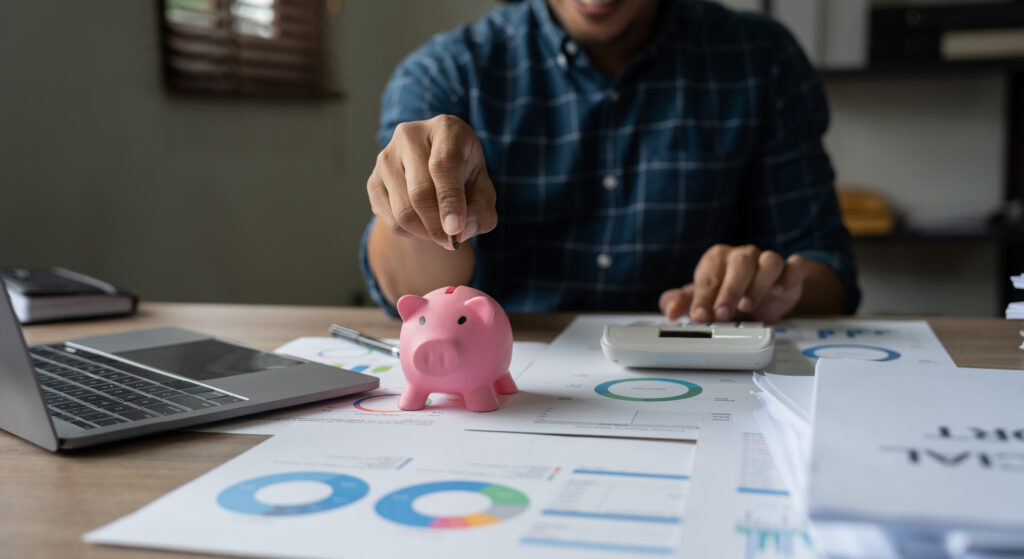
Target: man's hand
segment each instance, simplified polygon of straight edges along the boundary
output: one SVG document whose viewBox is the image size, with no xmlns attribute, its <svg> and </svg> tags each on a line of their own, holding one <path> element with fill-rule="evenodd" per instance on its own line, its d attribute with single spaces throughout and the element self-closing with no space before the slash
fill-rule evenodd
<svg viewBox="0 0 1024 559">
<path fill-rule="evenodd" d="M 660 297 L 659 307 L 670 321 L 688 313 L 691 319 L 697 322 L 726 321 L 744 319 L 766 322 L 775 322 L 793 309 L 802 298 L 808 262 L 796 254 L 784 260 L 777 252 L 760 250 L 752 244 L 738 247 L 721 244 L 712 247 L 702 256 L 694 271 L 694 282 L 677 289 L 666 290 Z"/>
<path fill-rule="evenodd" d="M 457 241 L 462 242 L 493 229 L 497 223 L 495 205 L 496 193 L 488 174 L 481 146 L 472 129 L 460 118 L 448 115 L 440 115 L 429 120 L 403 123 L 398 125 L 390 142 L 378 155 L 376 165 L 367 182 L 367 190 L 373 213 L 396 236 L 430 240 L 445 248 L 452 249 L 447 235 L 454 235 Z"/>
</svg>

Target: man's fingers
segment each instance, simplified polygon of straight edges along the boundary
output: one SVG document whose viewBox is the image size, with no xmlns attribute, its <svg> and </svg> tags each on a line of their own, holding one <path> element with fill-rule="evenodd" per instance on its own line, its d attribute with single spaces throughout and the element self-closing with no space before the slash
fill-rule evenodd
<svg viewBox="0 0 1024 559">
<path fill-rule="evenodd" d="M 784 268 L 776 281 L 769 289 L 768 295 L 761 300 L 751 314 L 753 319 L 765 322 L 775 322 L 791 311 L 800 299 L 803 289 L 803 284 L 806 274 L 806 261 L 797 255 L 792 255 L 785 260 Z"/>
<path fill-rule="evenodd" d="M 477 235 L 489 232 L 496 227 L 498 220 L 496 209 L 496 194 L 494 186 L 485 169 L 481 169 L 480 171 L 467 187 L 467 220 L 458 241 L 463 242 Z"/>
<path fill-rule="evenodd" d="M 494 187 L 486 173 L 486 166 L 479 141 L 466 123 L 454 116 L 442 115 L 426 121 L 402 123 L 397 126 L 391 141 L 378 155 L 377 162 L 367 188 L 374 211 L 393 232 L 431 240 L 443 247 L 452 249 L 451 237 L 466 239 L 494 228 L 497 222 Z"/>
<path fill-rule="evenodd" d="M 785 267 L 779 280 L 775 285 L 782 288 L 780 294 L 790 292 L 794 289 L 801 287 L 806 275 L 806 263 L 800 255 L 794 254 L 786 259 L 785 263 Z"/>
<path fill-rule="evenodd" d="M 661 313 L 665 315 L 668 320 L 676 320 L 681 315 L 681 311 L 679 307 L 681 289 L 671 289 L 663 292 L 659 298 L 658 306 Z"/>
<path fill-rule="evenodd" d="M 725 275 L 726 257 L 731 248 L 727 245 L 715 245 L 704 253 L 697 265 L 694 275 L 694 294 L 690 307 L 690 315 L 693 320 L 699 322 L 711 322 L 714 317 L 712 309 Z"/>
<path fill-rule="evenodd" d="M 428 161 L 430 146 L 424 141 L 422 145 L 409 146 L 403 157 L 405 183 L 407 187 L 407 195 L 423 226 L 429 239 L 449 249 L 447 234 L 442 227 L 436 190 L 435 185 L 428 169 Z"/>
<path fill-rule="evenodd" d="M 714 315 L 716 321 L 726 321 L 732 319 L 736 312 L 737 305 L 748 289 L 757 272 L 757 263 L 760 251 L 752 245 L 740 246 L 729 251 L 725 258 L 726 264 L 725 272 L 722 283 L 714 303 Z"/>
<path fill-rule="evenodd" d="M 461 233 L 466 224 L 467 212 L 466 186 L 471 176 L 470 159 L 477 142 L 471 131 L 465 123 L 456 117 L 445 115 L 441 115 L 431 120 L 432 127 L 430 156 L 427 165 L 435 192 L 434 204 L 437 209 L 439 222 L 445 235 L 457 235 Z"/>
<path fill-rule="evenodd" d="M 694 284 L 691 283 L 681 288 L 667 290 L 659 297 L 659 308 L 669 321 L 674 321 L 679 319 L 688 309 L 693 298 L 694 290 Z"/>
<path fill-rule="evenodd" d="M 738 304 L 738 309 L 743 312 L 750 312 L 757 307 L 770 288 L 779 280 L 785 266 L 782 257 L 774 251 L 766 250 L 761 253 L 757 260 L 757 270 L 744 296 Z"/>
<path fill-rule="evenodd" d="M 404 237 L 412 236 L 400 226 L 395 219 L 391 208 L 389 196 L 386 188 L 383 182 L 377 174 L 373 173 L 369 178 L 367 184 L 367 190 L 372 212 L 389 231 L 393 234 Z"/>
<path fill-rule="evenodd" d="M 438 243 L 444 243 L 447 237 L 441 225 L 436 188 L 430 175 L 425 173 L 417 173 L 417 183 L 407 183 L 407 195 L 411 205 L 422 224 L 428 238 Z"/>
<path fill-rule="evenodd" d="M 404 160 L 410 159 L 414 160 L 417 152 L 425 152 L 423 135 L 416 123 L 402 123 L 397 126 L 391 142 L 378 153 L 375 167 L 367 186 L 371 196 L 371 207 L 394 234 L 406 237 L 431 238 L 409 197 L 409 181 L 406 176 Z M 412 175 L 413 182 L 419 179 Z"/>
<path fill-rule="evenodd" d="M 422 238 L 432 239 L 410 199 L 404 174 L 393 166 L 378 164 L 375 173 L 379 175 L 387 190 L 391 215 L 396 227 L 392 227 L 392 232 L 404 231 L 409 235 Z"/>
</svg>

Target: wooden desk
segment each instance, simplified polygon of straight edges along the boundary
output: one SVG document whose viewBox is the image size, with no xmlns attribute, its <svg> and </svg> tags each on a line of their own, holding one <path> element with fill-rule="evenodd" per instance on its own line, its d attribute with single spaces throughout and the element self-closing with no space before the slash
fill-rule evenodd
<svg viewBox="0 0 1024 559">
<path fill-rule="evenodd" d="M 116 557 L 169 558 L 166 552 L 96 546 L 80 542 L 82 534 L 135 510 L 258 444 L 264 436 L 179 432 L 67 454 L 52 454 L 0 431 L 0 555 L 11 557 Z M 329 323 L 338 322 L 380 337 L 397 337 L 401 323 L 374 309 L 353 308 L 149 303 L 142 306 L 137 316 L 119 319 L 27 326 L 24 333 L 30 344 L 158 326 L 175 325 L 271 349 L 299 336 L 324 336 Z M 1020 342 L 1020 320 L 935 318 L 928 321 L 959 366 L 1024 369 L 1024 351 L 1016 349 Z M 511 316 L 517 341 L 549 341 L 572 320 L 572 313 Z"/>
</svg>

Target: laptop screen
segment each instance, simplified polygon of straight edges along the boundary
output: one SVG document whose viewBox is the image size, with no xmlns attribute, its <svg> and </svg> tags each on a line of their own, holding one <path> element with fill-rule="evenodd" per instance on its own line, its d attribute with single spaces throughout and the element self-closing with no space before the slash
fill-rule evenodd
<svg viewBox="0 0 1024 559">
<path fill-rule="evenodd" d="M 158 369 L 197 380 L 207 380 L 277 368 L 299 365 L 304 362 L 274 354 L 226 343 L 213 339 L 207 339 L 198 341 L 117 353 L 119 357 Z"/>
</svg>

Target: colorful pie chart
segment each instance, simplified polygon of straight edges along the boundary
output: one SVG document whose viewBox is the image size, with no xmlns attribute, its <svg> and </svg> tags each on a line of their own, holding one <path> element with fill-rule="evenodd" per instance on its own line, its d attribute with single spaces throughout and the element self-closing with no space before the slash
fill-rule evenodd
<svg viewBox="0 0 1024 559">
<path fill-rule="evenodd" d="M 376 506 L 376 511 L 381 517 L 399 524 L 430 529 L 466 528 L 497 523 L 515 516 L 523 512 L 529 504 L 528 496 L 519 491 L 509 487 L 490 483 L 470 481 L 442 481 L 411 486 L 393 492 L 380 499 Z M 413 503 L 418 499 L 439 493 L 466 492 L 475 494 L 468 497 L 482 496 L 489 500 L 489 506 L 481 511 L 458 515 L 431 515 L 416 511 Z"/>
</svg>

